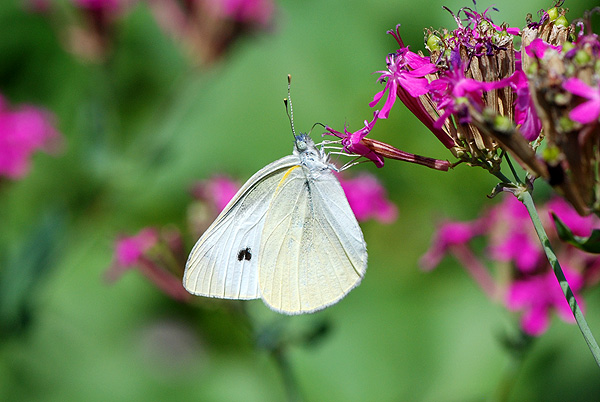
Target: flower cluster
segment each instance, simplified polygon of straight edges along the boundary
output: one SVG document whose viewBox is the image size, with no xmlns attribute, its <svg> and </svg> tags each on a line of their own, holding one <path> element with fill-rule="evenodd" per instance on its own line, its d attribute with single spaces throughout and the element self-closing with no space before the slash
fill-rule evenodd
<svg viewBox="0 0 600 402">
<path fill-rule="evenodd" d="M 106 274 L 108 282 L 116 282 L 125 271 L 136 269 L 170 297 L 181 302 L 189 302 L 191 295 L 183 288 L 182 280 L 187 254 L 184 245 L 197 240 L 230 201 L 239 188 L 239 183 L 225 176 L 218 175 L 206 180 L 199 181 L 193 185 L 190 192 L 195 200 L 188 206 L 187 223 L 190 242 L 185 241 L 181 231 L 172 224 L 160 229 L 152 227 L 143 228 L 136 235 L 119 237 L 116 241 L 113 261 Z M 386 192 L 381 184 L 373 175 L 364 173 L 353 178 L 347 178 L 338 174 L 339 180 L 357 220 L 362 221 L 374 219 L 384 223 L 391 223 L 397 218 L 398 212 L 396 206 L 388 200 Z"/>
<path fill-rule="evenodd" d="M 522 330 L 530 335 L 538 336 L 548 328 L 552 311 L 556 311 L 564 321 L 574 322 L 571 310 L 560 289 L 537 237 L 526 208 L 514 196 L 506 196 L 502 202 L 474 221 L 464 222 L 444 222 L 439 228 L 431 247 L 421 260 L 423 268 L 430 270 L 437 266 L 445 255 L 451 255 L 456 258 L 491 299 L 501 301 L 509 310 L 520 312 Z M 594 216 L 582 217 L 561 198 L 556 197 L 545 204 L 540 211 L 543 224 L 553 244 L 557 246 L 555 250 L 571 287 L 579 299 L 580 292 L 598 283 L 600 279 L 600 257 L 586 253 L 571 245 L 559 242 L 557 233 L 552 222 L 551 213 L 555 214 L 579 236 L 589 236 L 593 227 L 600 225 L 600 219 Z M 472 245 L 476 238 L 483 238 L 486 244 L 485 249 L 480 251 Z"/>
<path fill-rule="evenodd" d="M 11 108 L 6 100 L 0 94 L 0 175 L 12 179 L 21 179 L 29 172 L 31 155 L 36 151 L 55 152 L 60 148 L 61 136 L 55 127 L 54 116 L 46 110 L 29 105 L 22 105 L 17 108 Z"/>
<path fill-rule="evenodd" d="M 118 20 L 135 6 L 149 7 L 159 27 L 168 35 L 181 44 L 194 62 L 200 65 L 208 65 L 222 58 L 237 39 L 254 31 L 265 30 L 271 26 L 275 10 L 274 2 L 270 0 L 188 0 L 184 1 L 154 0 L 71 0 L 75 13 L 67 12 L 49 0 L 28 0 L 29 9 L 33 12 L 52 15 L 53 18 L 61 20 L 61 36 L 68 51 L 85 61 L 102 62 L 108 59 L 115 41 Z"/>
<path fill-rule="evenodd" d="M 247 34 L 255 31 L 268 29 L 271 25 L 275 10 L 274 2 L 270 0 L 190 0 L 182 2 L 174 2 L 158 0 L 150 0 L 148 3 L 159 25 L 165 32 L 176 40 L 182 43 L 193 59 L 199 64 L 210 64 L 220 59 L 237 39 Z"/>
<path fill-rule="evenodd" d="M 386 57 L 386 70 L 379 71 L 379 82 L 385 84 L 384 89 L 376 94 L 369 106 L 374 107 L 386 99 L 373 121 L 357 132 L 340 132 L 327 127 L 327 133 L 341 138 L 345 151 L 366 157 L 381 168 L 385 157 L 419 163 L 446 171 L 449 164 L 433 160 L 421 163 L 422 157 L 412 155 L 366 137 L 374 128 L 376 121 L 387 118 L 398 98 L 453 154 L 460 162 L 482 167 L 499 176 L 500 168 L 507 151 L 533 176 L 544 178 L 583 215 L 600 211 L 599 188 L 597 188 L 600 102 L 600 43 L 590 24 L 591 12 L 573 24 L 568 23 L 565 10 L 558 4 L 548 10 L 540 12 L 540 21 L 533 22 L 530 17 L 524 29 L 495 24 L 489 15 L 492 10 L 488 9 L 481 13 L 466 7 L 455 13 L 449 11 L 456 23 L 455 29 L 425 29 L 425 46 L 429 54 L 414 53 L 402 40 L 399 25 L 389 33 L 399 45 L 399 49 Z"/>
</svg>

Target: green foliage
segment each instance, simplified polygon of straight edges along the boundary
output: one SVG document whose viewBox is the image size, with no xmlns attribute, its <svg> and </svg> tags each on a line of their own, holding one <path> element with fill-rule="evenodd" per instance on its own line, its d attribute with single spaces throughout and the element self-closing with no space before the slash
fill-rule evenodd
<svg viewBox="0 0 600 402">
<path fill-rule="evenodd" d="M 597 254 L 600 253 L 600 229 L 594 229 L 589 237 L 575 236 L 570 228 L 565 225 L 556 214 L 552 213 L 552 217 L 560 239 L 584 251 Z"/>
</svg>

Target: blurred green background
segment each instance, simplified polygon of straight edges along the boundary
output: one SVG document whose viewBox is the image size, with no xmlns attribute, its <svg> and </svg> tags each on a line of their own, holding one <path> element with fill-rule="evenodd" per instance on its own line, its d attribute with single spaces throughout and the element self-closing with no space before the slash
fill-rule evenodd
<svg viewBox="0 0 600 402">
<path fill-rule="evenodd" d="M 443 4 L 454 10 L 472 3 L 453 1 L 321 0 L 301 1 L 278 1 L 272 29 L 239 39 L 222 59 L 210 66 L 195 67 L 180 45 L 162 32 L 145 2 L 138 3 L 116 20 L 111 55 L 105 63 L 84 62 L 64 49 L 65 23 L 54 15 L 29 12 L 20 1 L 5 1 L 0 4 L 0 92 L 14 104 L 31 102 L 54 111 L 67 147 L 58 158 L 37 153 L 30 176 L 0 186 L 0 320 L 0 401 L 135 401 L 140 400 L 275 401 L 287 398 L 281 371 L 268 347 L 270 332 L 289 340 L 300 337 L 325 321 L 329 329 L 317 343 L 288 342 L 283 349 L 303 399 L 311 401 L 454 401 L 494 400 L 509 388 L 511 401 L 594 401 L 600 398 L 599 372 L 576 326 L 554 319 L 550 330 L 536 341 L 515 378 L 511 359 L 500 340 L 515 327 L 515 317 L 489 300 L 455 262 L 449 258 L 433 273 L 422 273 L 416 262 L 428 247 L 436 222 L 443 218 L 472 219 L 490 201 L 485 197 L 496 183 L 485 171 L 460 166 L 448 174 L 389 160 L 382 170 L 365 163 L 350 171 L 368 170 L 382 181 L 399 209 L 399 220 L 390 226 L 371 221 L 362 224 L 369 251 L 369 266 L 363 283 L 338 304 L 310 316 L 280 317 L 258 301 L 244 303 L 261 336 L 258 343 L 238 317 L 211 300 L 196 309 L 173 302 L 136 271 L 126 273 L 116 284 L 108 285 L 102 278 L 112 261 L 114 240 L 119 233 L 131 234 L 148 225 L 184 224 L 191 182 L 224 172 L 242 181 L 268 163 L 291 152 L 292 142 L 282 100 L 286 93 L 286 75 L 291 72 L 296 128 L 306 132 L 316 121 L 341 129 L 345 123 L 355 130 L 373 115 L 368 103 L 381 87 L 372 73 L 385 67 L 385 55 L 398 47 L 386 31 L 401 22 L 403 39 L 415 51 L 423 48 L 423 28 L 454 25 Z M 409 152 L 444 159 L 452 157 L 409 112 L 397 104 L 388 120 L 379 122 L 371 136 Z M 495 21 L 523 27 L 526 13 L 550 6 L 549 1 L 507 1 L 495 4 L 501 12 L 491 14 Z M 597 336 L 600 329 L 600 290 L 586 293 L 587 320 Z M 595 5 L 594 1 L 566 2 L 572 19 Z M 69 2 L 63 1 L 60 15 L 74 16 Z M 480 11 L 492 4 L 479 3 Z"/>
</svg>

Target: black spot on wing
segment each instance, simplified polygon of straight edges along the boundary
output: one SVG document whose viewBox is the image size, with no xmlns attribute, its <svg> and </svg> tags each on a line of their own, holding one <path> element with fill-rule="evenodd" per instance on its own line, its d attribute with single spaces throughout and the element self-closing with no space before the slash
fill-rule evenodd
<svg viewBox="0 0 600 402">
<path fill-rule="evenodd" d="M 248 247 L 246 247 L 246 248 L 239 251 L 237 255 L 238 262 L 239 261 L 245 260 L 250 261 L 252 257 L 251 249 Z"/>
</svg>

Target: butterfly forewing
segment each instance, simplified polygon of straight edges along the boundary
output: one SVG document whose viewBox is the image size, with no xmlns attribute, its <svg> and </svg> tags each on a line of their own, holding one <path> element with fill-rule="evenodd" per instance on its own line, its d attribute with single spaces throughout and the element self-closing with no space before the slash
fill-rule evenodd
<svg viewBox="0 0 600 402">
<path fill-rule="evenodd" d="M 247 181 L 194 246 L 187 261 L 183 282 L 186 289 L 191 293 L 198 295 L 234 299 L 252 299 L 260 297 L 258 282 L 258 255 L 263 227 L 267 210 L 277 186 L 288 169 L 299 162 L 298 156 L 290 155 L 272 163 L 259 171 Z"/>
<path fill-rule="evenodd" d="M 366 246 L 360 228 L 338 181 L 329 169 L 316 173 L 304 166 L 291 167 L 282 178 L 272 199 L 265 218 L 258 260 L 259 268 L 259 285 L 262 298 L 274 310 L 290 314 L 308 313 L 322 309 L 338 301 L 360 282 L 365 272 L 367 260 Z"/>
</svg>

